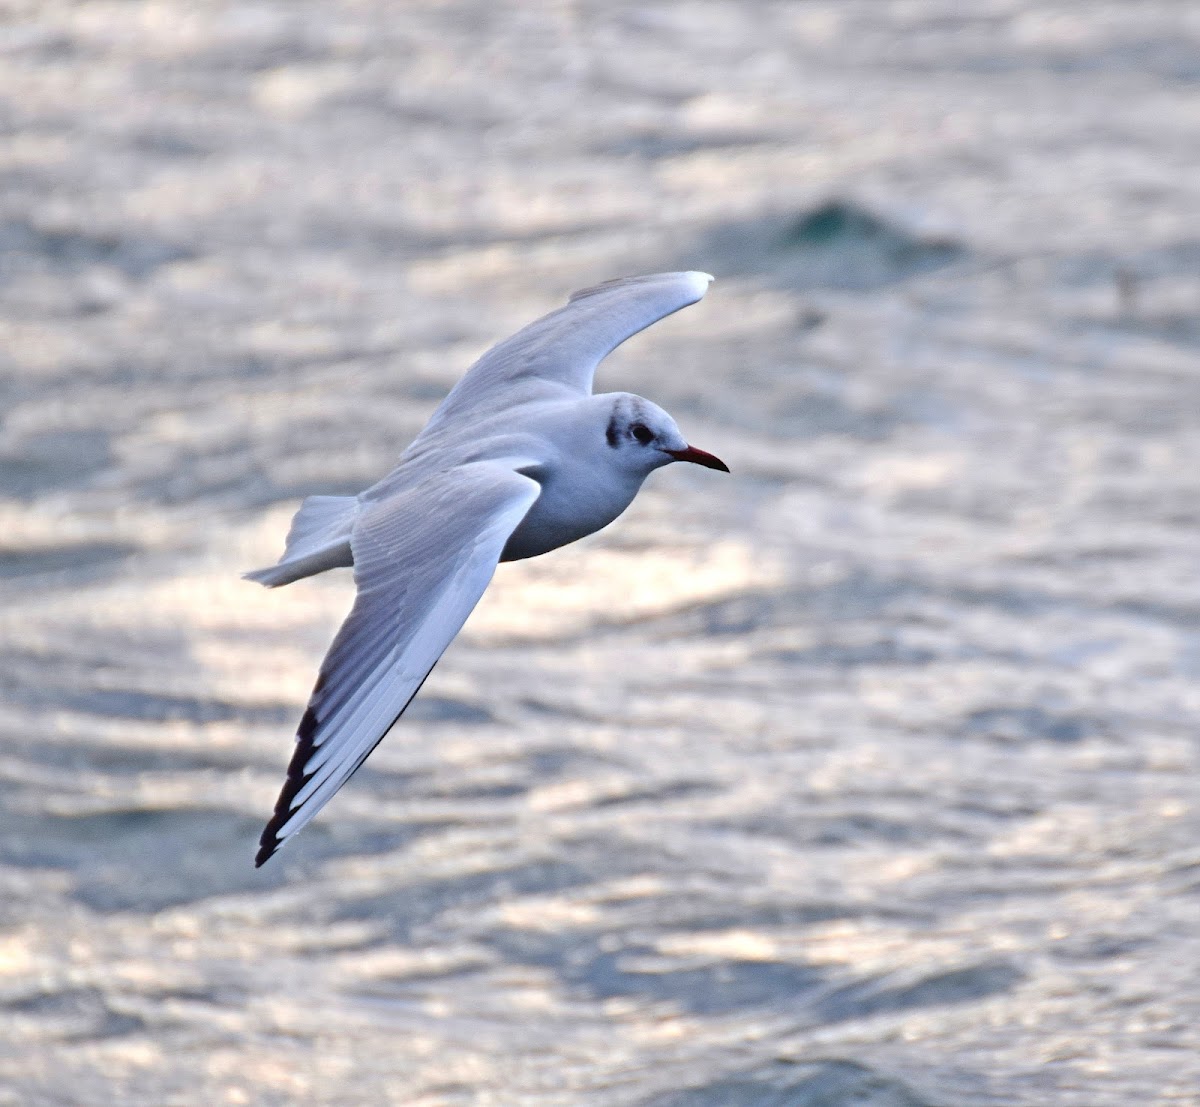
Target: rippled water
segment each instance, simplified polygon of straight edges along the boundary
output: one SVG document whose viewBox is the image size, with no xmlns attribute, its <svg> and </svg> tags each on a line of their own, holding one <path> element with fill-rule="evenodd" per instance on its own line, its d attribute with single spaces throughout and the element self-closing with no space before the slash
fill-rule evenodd
<svg viewBox="0 0 1200 1107">
<path fill-rule="evenodd" d="M 1188 3 L 883 3 L 576 5 L 47 2 L 2 19 L 0 81 L 0 1104 L 575 1104 L 647 1107 L 1200 1103 L 1200 819 L 1197 815 L 1200 626 L 1195 537 L 1200 515 L 1200 189 L 1195 137 L 1200 26 Z M 381 475 L 477 352 L 582 285 L 618 274 L 688 266 L 719 275 L 707 300 L 640 337 L 606 363 L 600 385 L 649 394 L 735 473 L 663 471 L 612 531 L 538 561 L 508 566 L 401 726 L 310 829 L 261 872 L 251 863 L 317 663 L 351 596 L 344 572 L 270 593 L 238 580 L 239 571 L 274 559 L 300 496 L 357 490 Z"/>
</svg>

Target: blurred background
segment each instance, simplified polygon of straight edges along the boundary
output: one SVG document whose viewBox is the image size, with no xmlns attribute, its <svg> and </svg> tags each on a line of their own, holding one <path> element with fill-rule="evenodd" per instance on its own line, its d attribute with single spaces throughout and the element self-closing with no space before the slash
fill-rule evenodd
<svg viewBox="0 0 1200 1107">
<path fill-rule="evenodd" d="M 1004 0 L 592 3 L 16 0 L 0 25 L 0 1104 L 539 1104 L 680 1107 L 1192 1104 L 1200 1101 L 1199 598 L 1195 541 L 1200 512 L 1200 12 L 1193 3 Z M 734 472 L 662 471 L 612 530 L 537 561 L 507 567 L 402 724 L 310 829 L 259 873 L 251 865 L 319 659 L 352 597 L 345 572 L 267 593 L 237 575 L 274 560 L 301 496 L 356 492 L 386 472 L 448 388 L 485 347 L 598 279 L 677 267 L 717 274 L 707 299 L 632 341 L 602 367 L 598 387 L 646 393 Z"/>
</svg>

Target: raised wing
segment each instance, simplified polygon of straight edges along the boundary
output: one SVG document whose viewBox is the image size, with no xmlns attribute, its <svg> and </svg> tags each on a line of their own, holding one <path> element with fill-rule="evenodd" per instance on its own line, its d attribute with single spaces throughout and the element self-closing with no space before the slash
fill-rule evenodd
<svg viewBox="0 0 1200 1107">
<path fill-rule="evenodd" d="M 506 542 L 539 494 L 540 486 L 504 461 L 483 461 L 457 467 L 367 508 L 356 522 L 351 539 L 358 594 L 324 661 L 296 737 L 297 743 L 273 817 L 263 832 L 255 866 L 260 866 L 289 838 L 309 822 L 353 774 L 398 719 L 472 611 L 492 577 Z"/>
<path fill-rule="evenodd" d="M 431 419 L 430 426 L 452 413 L 498 403 L 513 403 L 529 397 L 529 386 L 548 385 L 590 395 L 595 368 L 618 345 L 662 318 L 702 299 L 713 276 L 690 271 L 621 278 L 574 293 L 566 305 L 534 322 L 487 351 L 463 377 Z"/>
</svg>

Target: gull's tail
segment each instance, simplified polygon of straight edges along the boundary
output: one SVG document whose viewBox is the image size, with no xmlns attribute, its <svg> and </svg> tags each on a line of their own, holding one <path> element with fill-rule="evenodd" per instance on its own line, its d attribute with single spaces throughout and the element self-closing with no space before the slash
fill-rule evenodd
<svg viewBox="0 0 1200 1107">
<path fill-rule="evenodd" d="M 312 496 L 305 499 L 293 519 L 283 554 L 277 565 L 243 574 L 244 578 L 271 587 L 277 587 L 331 568 L 351 566 L 353 562 L 350 538 L 360 504 L 356 496 Z"/>
</svg>

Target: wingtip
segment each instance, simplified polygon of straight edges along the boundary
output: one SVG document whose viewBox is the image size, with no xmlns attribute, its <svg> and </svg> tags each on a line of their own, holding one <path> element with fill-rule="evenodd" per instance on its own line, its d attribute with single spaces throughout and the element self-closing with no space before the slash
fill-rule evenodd
<svg viewBox="0 0 1200 1107">
<path fill-rule="evenodd" d="M 716 279 L 713 275 L 702 271 L 688 271 L 683 274 L 691 283 L 695 294 L 698 299 L 702 298 L 706 293 L 710 284 Z"/>
<path fill-rule="evenodd" d="M 254 864 L 256 869 L 259 868 L 275 854 L 283 844 L 283 840 L 279 836 L 278 831 L 282 823 L 281 814 L 278 804 L 275 811 L 264 828 L 259 841 L 259 848 L 255 856 Z"/>
<path fill-rule="evenodd" d="M 703 297 L 709 285 L 715 278 L 710 274 L 700 271 L 673 271 L 615 278 L 574 292 L 569 296 L 568 303 L 572 303 L 633 285 L 642 286 L 667 282 L 674 288 L 678 288 L 682 280 L 693 296 L 689 303 L 694 303 Z"/>
<path fill-rule="evenodd" d="M 314 750 L 313 737 L 319 722 L 311 703 L 306 709 L 297 728 L 296 739 L 297 743 L 272 815 L 261 834 L 258 852 L 255 859 L 255 867 L 259 868 L 284 845 L 295 828 L 281 834 L 298 809 L 296 798 L 298 794 L 312 778 L 312 773 L 306 771 L 306 765 Z M 317 679 L 314 694 L 320 691 L 325 681 L 326 674 L 322 672 Z"/>
<path fill-rule="evenodd" d="M 280 838 L 277 833 L 280 824 L 279 813 L 277 812 L 265 828 L 260 838 L 259 848 L 255 856 L 254 865 L 256 869 L 260 868 L 284 845 L 284 839 Z"/>
</svg>

